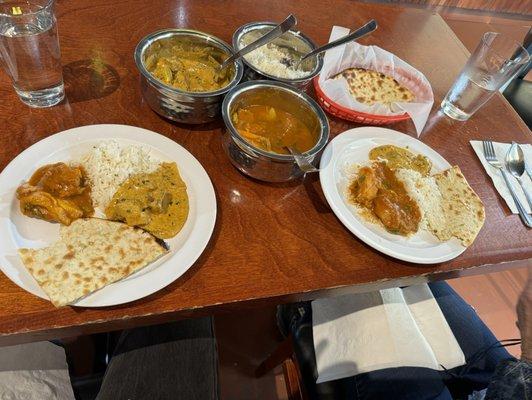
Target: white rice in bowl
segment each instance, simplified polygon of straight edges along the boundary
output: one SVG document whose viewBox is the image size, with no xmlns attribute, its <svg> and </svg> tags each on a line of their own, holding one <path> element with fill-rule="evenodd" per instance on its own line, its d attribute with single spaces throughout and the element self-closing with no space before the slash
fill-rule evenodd
<svg viewBox="0 0 532 400">
<path fill-rule="evenodd" d="M 135 174 L 152 172 L 160 166 L 160 161 L 147 150 L 139 146 L 133 145 L 122 146 L 115 140 L 108 140 L 93 146 L 89 152 L 81 158 L 81 164 L 85 169 L 87 173 L 89 181 L 92 187 L 92 197 L 95 206 L 104 209 L 109 202 L 118 188 L 126 179 Z"/>
</svg>

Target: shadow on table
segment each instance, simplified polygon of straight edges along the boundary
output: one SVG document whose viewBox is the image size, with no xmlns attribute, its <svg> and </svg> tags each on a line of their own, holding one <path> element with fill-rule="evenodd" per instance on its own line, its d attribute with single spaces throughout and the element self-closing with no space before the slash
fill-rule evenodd
<svg viewBox="0 0 532 400">
<path fill-rule="evenodd" d="M 73 103 L 102 98 L 112 94 L 120 86 L 120 78 L 118 73 L 113 67 L 98 60 L 83 59 L 66 64 L 63 68 L 63 74 L 66 96 L 69 102 Z"/>
</svg>

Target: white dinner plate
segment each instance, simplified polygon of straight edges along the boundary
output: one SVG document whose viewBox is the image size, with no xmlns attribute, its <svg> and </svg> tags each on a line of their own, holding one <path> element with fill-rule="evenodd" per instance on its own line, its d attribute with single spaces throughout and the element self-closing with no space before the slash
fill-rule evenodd
<svg viewBox="0 0 532 400">
<path fill-rule="evenodd" d="M 466 248 L 455 238 L 445 242 L 441 242 L 427 231 L 421 230 L 414 235 L 409 237 L 391 234 L 379 225 L 370 223 L 360 216 L 354 206 L 348 203 L 343 194 L 348 182 L 345 172 L 350 164 L 363 164 L 369 161 L 368 153 L 373 147 L 388 144 L 405 147 L 414 152 L 425 156 L 433 163 L 431 174 L 447 169 L 452 166 L 438 153 L 420 141 L 408 135 L 389 129 L 377 127 L 363 127 L 349 130 L 335 137 L 327 146 L 322 156 L 320 166 L 320 180 L 323 191 L 328 202 L 333 211 L 340 220 L 351 232 L 368 245 L 385 254 L 398 259 L 411 262 L 425 264 L 437 263 L 450 260 L 461 254 Z"/>
<path fill-rule="evenodd" d="M 87 307 L 96 307 L 116 305 L 132 301 L 149 295 L 163 288 L 177 279 L 191 267 L 207 246 L 215 225 L 217 207 L 215 194 L 210 178 L 198 160 L 179 144 L 157 133 L 136 127 L 121 125 L 90 125 L 64 131 L 44 139 L 30 147 L 17 156 L 0 174 L 0 270 L 20 287 L 44 299 L 49 298 L 25 268 L 17 253 L 18 248 L 41 248 L 59 239 L 59 225 L 21 215 L 15 189 L 23 182 L 28 180 L 37 167 L 56 162 L 78 160 L 93 145 L 105 140 L 113 139 L 124 145 L 131 144 L 140 145 L 162 161 L 172 161 L 176 162 L 183 180 L 186 184 L 190 208 L 188 218 L 182 230 L 173 238 L 166 240 L 170 250 L 168 254 L 136 273 L 122 280 L 109 285 L 81 299 L 72 305 Z"/>
</svg>

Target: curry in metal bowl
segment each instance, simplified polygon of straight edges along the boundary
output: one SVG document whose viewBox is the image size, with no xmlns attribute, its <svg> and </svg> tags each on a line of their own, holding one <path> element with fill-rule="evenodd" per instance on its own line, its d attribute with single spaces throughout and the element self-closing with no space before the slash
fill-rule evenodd
<svg viewBox="0 0 532 400">
<path fill-rule="evenodd" d="M 232 64 L 221 70 L 221 65 L 229 56 L 226 52 L 205 42 L 200 42 L 188 37 L 178 36 L 172 36 L 155 41 L 146 51 L 144 62 L 146 70 L 160 81 L 169 86 L 188 92 L 211 92 L 224 88 L 230 84 L 235 74 L 235 69 Z"/>
<path fill-rule="evenodd" d="M 271 81 L 249 81 L 236 87 L 225 97 L 222 107 L 222 115 L 227 128 L 222 138 L 224 148 L 234 166 L 247 175 L 267 182 L 282 182 L 297 178 L 303 174 L 287 147 L 289 147 L 303 154 L 311 162 L 318 160 L 329 138 L 329 125 L 323 110 L 307 95 L 287 84 Z"/>
</svg>

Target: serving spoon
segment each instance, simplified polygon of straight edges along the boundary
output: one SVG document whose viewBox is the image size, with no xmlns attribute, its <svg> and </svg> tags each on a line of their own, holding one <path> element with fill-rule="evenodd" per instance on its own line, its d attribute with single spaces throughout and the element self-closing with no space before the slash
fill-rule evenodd
<svg viewBox="0 0 532 400">
<path fill-rule="evenodd" d="M 222 70 L 232 63 L 236 60 L 240 58 L 259 47 L 260 47 L 272 41 L 280 36 L 284 33 L 289 30 L 297 24 L 297 19 L 291 13 L 285 20 L 270 31 L 255 41 L 244 47 L 225 60 L 220 66 L 219 69 Z"/>
<path fill-rule="evenodd" d="M 516 142 L 512 142 L 512 144 L 508 151 L 506 155 L 506 166 L 509 172 L 516 178 L 520 185 L 527 199 L 529 205 L 532 210 L 532 196 L 527 190 L 522 181 L 521 177 L 525 171 L 525 163 L 524 154 L 522 149 Z"/>
<path fill-rule="evenodd" d="M 306 173 L 319 172 L 320 170 L 310 163 L 310 161 L 301 153 L 292 147 L 286 146 L 285 148 L 287 149 L 294 158 L 298 166 L 302 171 Z"/>
<path fill-rule="evenodd" d="M 339 39 L 319 47 L 312 51 L 306 54 L 293 65 L 296 70 L 303 61 L 311 57 L 341 45 L 361 38 L 371 33 L 377 29 L 378 25 L 376 21 L 373 19 L 355 31 Z"/>
</svg>

